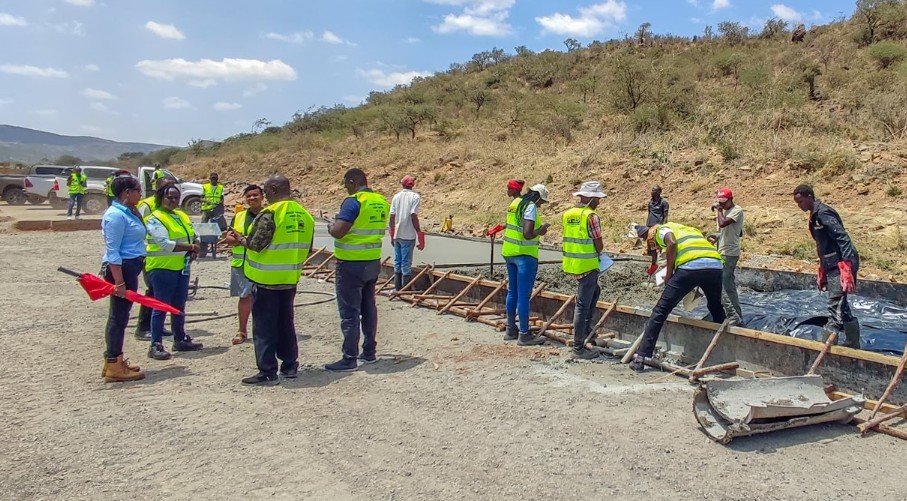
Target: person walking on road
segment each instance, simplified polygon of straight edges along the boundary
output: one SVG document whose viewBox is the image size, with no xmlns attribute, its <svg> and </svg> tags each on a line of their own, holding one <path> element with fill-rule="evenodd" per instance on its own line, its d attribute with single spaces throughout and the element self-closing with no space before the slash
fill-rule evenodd
<svg viewBox="0 0 907 501">
<path fill-rule="evenodd" d="M 244 269 L 246 250 L 233 235 L 248 237 L 253 221 L 262 210 L 263 194 L 263 188 L 253 184 L 246 187 L 243 191 L 243 196 L 248 207 L 244 210 L 235 214 L 224 237 L 225 242 L 233 245 L 231 261 L 230 292 L 231 297 L 238 297 L 238 313 L 239 327 L 237 333 L 231 341 L 233 345 L 242 344 L 248 337 L 248 320 L 251 314 L 252 306 L 252 294 L 253 284 L 245 274 Z"/>
<path fill-rule="evenodd" d="M 221 232 L 227 229 L 225 217 L 224 198 L 224 186 L 219 183 L 219 175 L 216 173 L 211 173 L 209 177 L 209 182 L 203 184 L 203 197 L 201 206 L 203 223 L 213 222 L 217 223 Z M 201 257 L 205 257 L 208 255 L 209 243 L 203 243 L 201 250 Z M 216 244 L 210 245 L 212 257 L 216 257 Z"/>
<path fill-rule="evenodd" d="M 147 341 L 151 341 L 151 323 L 152 309 L 143 305 L 139 307 L 137 326 L 134 335 L 137 340 Z M 154 193 L 151 196 L 140 200 L 136 206 L 143 220 L 145 220 L 158 208 Z M 146 289 L 144 295 L 154 298 L 154 292 L 147 273 L 143 269 L 143 280 Z M 156 182 L 155 191 L 160 190 L 164 185 L 175 184 L 176 180 L 172 177 L 160 177 Z M 168 337 L 173 333 L 165 328 L 163 336 Z"/>
<path fill-rule="evenodd" d="M 199 249 L 198 240 L 188 216 L 178 208 L 181 195 L 179 188 L 174 185 L 165 184 L 155 193 L 157 209 L 146 219 L 149 234 L 145 267 L 155 298 L 184 312 L 188 297 L 190 270 L 191 262 L 196 259 Z M 157 360 L 169 360 L 172 355 L 163 347 L 164 325 L 166 311 L 154 310 L 151 316 L 151 343 L 147 357 Z M 192 340 L 185 330 L 185 315 L 170 315 L 174 339 L 172 345 L 173 351 L 181 352 L 202 350 L 203 345 Z"/>
<path fill-rule="evenodd" d="M 329 224 L 328 230 L 334 241 L 336 263 L 335 288 L 343 338 L 342 357 L 339 361 L 325 365 L 326 370 L 339 372 L 356 370 L 360 359 L 364 364 L 377 362 L 376 343 L 378 315 L 375 297 L 375 287 L 380 271 L 381 248 L 390 208 L 385 198 L 368 187 L 366 175 L 361 169 L 354 168 L 347 171 L 342 179 L 349 196 L 343 202 L 334 222 Z M 360 336 L 362 339 L 362 351 L 360 356 L 359 347 Z"/>
<path fill-rule="evenodd" d="M 278 372 L 286 378 L 292 379 L 298 376 L 298 341 L 296 335 L 294 313 L 296 292 L 302 265 L 310 253 L 314 235 L 314 219 L 306 209 L 294 200 L 289 180 L 281 175 L 274 175 L 264 183 L 264 195 L 269 203 L 253 220 L 247 236 L 232 227 L 229 231 L 229 241 L 245 248 L 243 267 L 244 274 L 252 283 L 252 303 L 253 341 L 258 371 L 255 375 L 240 380 L 243 384 L 270 386 L 279 384 Z"/>
<path fill-rule="evenodd" d="M 548 201 L 549 192 L 544 184 L 538 184 L 531 187 L 523 197 L 513 199 L 508 208 L 502 253 L 507 266 L 508 280 L 506 303 L 507 327 L 504 340 L 518 340 L 518 345 L 525 346 L 545 344 L 545 337 L 531 334 L 529 325 L 530 297 L 536 278 L 538 267 L 538 255 L 539 237 L 545 235 L 550 225 L 546 223 L 542 224 L 541 217 L 538 213 L 538 207 Z M 515 323 L 518 316 L 519 326 Z"/>
<path fill-rule="evenodd" d="M 81 213 L 83 201 L 87 186 L 87 176 L 82 173 L 82 169 L 78 166 L 74 166 L 68 177 L 67 182 L 69 201 L 67 213 L 67 220 L 73 220 L 73 209 L 75 206 L 75 219 L 79 219 Z"/>
<path fill-rule="evenodd" d="M 652 264 L 657 263 L 657 249 L 666 251 L 667 265 L 664 291 L 655 306 L 645 328 L 642 341 L 630 365 L 631 370 L 640 371 L 645 370 L 645 360 L 653 356 L 660 332 L 668 316 L 687 294 L 697 287 L 701 288 L 705 295 L 713 323 L 724 323 L 725 315 L 721 300 L 723 263 L 717 250 L 697 229 L 676 223 L 666 223 L 649 228 L 642 226 L 637 226 L 637 237 L 647 238 L 647 245 L 654 242 L 656 251 L 652 253 Z"/>
<path fill-rule="evenodd" d="M 143 269 L 146 250 L 145 244 L 146 228 L 135 206 L 142 194 L 139 180 L 130 176 L 121 176 L 114 179 L 111 184 L 116 199 L 103 215 L 101 223 L 102 234 L 105 242 L 105 251 L 102 261 L 102 275 L 107 282 L 114 284 L 115 290 L 111 296 L 108 316 L 105 332 L 106 350 L 104 355 L 105 359 L 102 374 L 106 382 L 116 382 L 133 381 L 144 379 L 145 375 L 140 368 L 129 363 L 123 354 L 124 336 L 133 302 L 125 299 L 127 290 L 138 291 L 138 277 Z"/>
<path fill-rule="evenodd" d="M 564 213 L 562 221 L 563 225 L 563 253 L 562 268 L 564 272 L 574 277 L 577 282 L 577 291 L 574 315 L 574 342 L 572 352 L 573 358 L 584 359 L 593 359 L 598 357 L 599 353 L 586 347 L 586 341 L 591 333 L 596 305 L 600 297 L 601 289 L 598 281 L 599 277 L 600 256 L 603 251 L 603 245 L 600 218 L 595 212 L 600 200 L 607 196 L 602 189 L 601 183 L 594 181 L 587 181 L 582 184 L 579 191 L 573 194 L 580 199 L 578 204 Z"/>
<path fill-rule="evenodd" d="M 817 200 L 813 188 L 804 184 L 796 187 L 793 193 L 794 200 L 800 209 L 809 213 L 809 231 L 816 244 L 819 261 L 817 289 L 828 293 L 828 319 L 825 327 L 826 333 L 834 332 L 838 334 L 838 343 L 854 349 L 861 349 L 859 320 L 853 315 L 848 300 L 848 294 L 854 293 L 860 262 L 859 254 L 844 226 L 842 219 L 835 209 Z"/>
<path fill-rule="evenodd" d="M 734 203 L 733 192 L 727 188 L 720 188 L 716 195 L 716 202 L 711 209 L 716 212 L 716 224 L 718 228 L 718 233 L 709 237 L 709 241 L 717 244 L 718 250 L 724 262 L 722 278 L 722 303 L 730 325 L 739 325 L 742 321 L 742 311 L 736 284 L 735 273 L 741 252 L 740 242 L 743 235 L 744 221 L 744 213 L 742 208 Z"/>
<path fill-rule="evenodd" d="M 421 202 L 420 195 L 413 190 L 415 179 L 408 175 L 401 180 L 402 190 L 393 196 L 390 206 L 390 234 L 394 252 L 395 289 L 399 290 L 411 280 L 412 271 L 411 270 L 414 250 L 416 246 L 420 251 L 425 249 L 425 236 L 421 229 L 418 214 Z"/>
</svg>

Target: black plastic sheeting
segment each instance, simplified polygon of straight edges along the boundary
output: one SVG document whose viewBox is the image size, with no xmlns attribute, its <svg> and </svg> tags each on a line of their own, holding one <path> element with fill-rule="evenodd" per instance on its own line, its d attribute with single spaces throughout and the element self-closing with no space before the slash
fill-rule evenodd
<svg viewBox="0 0 907 501">
<path fill-rule="evenodd" d="M 765 293 L 741 291 L 740 297 L 743 314 L 743 327 L 805 339 L 821 341 L 824 326 L 827 320 L 827 295 L 818 291 L 800 290 L 787 290 Z M 898 356 L 902 355 L 907 339 L 907 309 L 887 301 L 851 295 L 848 299 L 853 312 L 860 322 L 861 330 L 861 349 Z M 704 297 L 690 313 L 678 308 L 675 313 L 701 319 L 709 318 Z"/>
</svg>

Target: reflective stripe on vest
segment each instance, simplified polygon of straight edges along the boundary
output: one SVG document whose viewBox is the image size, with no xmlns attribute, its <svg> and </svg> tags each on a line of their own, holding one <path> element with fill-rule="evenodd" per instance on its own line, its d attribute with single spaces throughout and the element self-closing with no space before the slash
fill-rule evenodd
<svg viewBox="0 0 907 501">
<path fill-rule="evenodd" d="M 672 232 L 677 243 L 677 247 L 675 259 L 675 268 L 680 266 L 696 259 L 705 258 L 709 258 L 716 259 L 723 262 L 723 258 L 717 250 L 702 234 L 698 229 L 676 223 L 667 223 L 661 226 L 669 228 Z M 666 246 L 662 239 L 659 226 L 656 230 L 655 241 L 658 246 L 664 249 Z"/>
<path fill-rule="evenodd" d="M 382 242 L 387 226 L 387 219 L 389 211 L 389 204 L 382 195 L 371 191 L 360 191 L 353 195 L 360 204 L 360 211 L 349 232 L 343 238 L 334 240 L 334 254 L 337 259 L 347 261 L 368 261 L 380 259 Z"/>
<path fill-rule="evenodd" d="M 314 219 L 300 204 L 292 200 L 283 200 L 270 205 L 261 211 L 273 213 L 275 230 L 269 245 L 261 251 L 246 249 L 243 267 L 245 276 L 255 283 L 263 285 L 295 285 L 300 278 L 302 265 L 308 256 L 314 234 Z M 251 235 L 254 226 L 248 231 Z"/>
<path fill-rule="evenodd" d="M 157 209 L 155 200 L 155 196 L 150 196 L 139 201 L 136 206 L 143 219 L 147 219 L 148 216 Z"/>
<path fill-rule="evenodd" d="M 538 258 L 538 253 L 539 237 L 529 240 L 524 238 L 521 224 L 523 215 L 517 213 L 521 198 L 516 198 L 510 204 L 507 211 L 507 218 L 502 249 L 502 256 L 507 257 L 526 255 Z M 537 212 L 535 226 L 536 230 L 542 226 L 541 217 Z"/>
<path fill-rule="evenodd" d="M 599 255 L 591 238 L 588 231 L 588 219 L 595 212 L 587 207 L 574 207 L 565 212 L 562 219 L 564 236 L 562 247 L 563 252 L 562 269 L 566 273 L 578 275 L 597 269 L 599 265 Z"/>
<path fill-rule="evenodd" d="M 216 188 L 211 185 L 211 183 L 205 183 L 203 186 L 203 197 L 201 210 L 208 211 L 213 209 L 222 202 L 224 188 L 222 184 L 218 184 Z"/>
<path fill-rule="evenodd" d="M 68 194 L 85 194 L 85 183 L 87 183 L 87 176 L 84 174 L 70 173 L 70 182 L 68 186 Z"/>
<path fill-rule="evenodd" d="M 177 209 L 170 213 L 160 210 L 153 211 L 149 218 L 154 216 L 168 231 L 168 238 L 180 244 L 192 244 L 195 240 L 195 233 L 191 222 L 186 214 Z M 165 251 L 155 244 L 149 234 L 147 238 L 145 268 L 146 272 L 157 269 L 177 271 L 183 270 L 186 264 L 186 251 Z"/>
<path fill-rule="evenodd" d="M 232 246 L 231 267 L 237 268 L 242 267 L 245 256 L 245 248 L 241 245 Z M 248 214 L 249 210 L 244 210 L 235 214 L 234 220 L 232 228 L 241 235 L 246 236 L 245 227 L 246 218 Z"/>
</svg>

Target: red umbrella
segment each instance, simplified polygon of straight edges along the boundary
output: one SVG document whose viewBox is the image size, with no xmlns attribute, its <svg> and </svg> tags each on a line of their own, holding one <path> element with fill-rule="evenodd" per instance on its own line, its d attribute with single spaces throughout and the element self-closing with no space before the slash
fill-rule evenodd
<svg viewBox="0 0 907 501">
<path fill-rule="evenodd" d="M 87 273 L 79 273 L 59 266 L 58 271 L 75 277 L 82 287 L 93 301 L 112 295 L 115 290 L 114 284 L 110 283 L 98 276 Z M 126 299 L 135 303 L 146 306 L 153 309 L 167 312 L 173 314 L 181 315 L 183 313 L 176 308 L 156 299 L 135 292 L 127 289 L 126 294 Z"/>
</svg>

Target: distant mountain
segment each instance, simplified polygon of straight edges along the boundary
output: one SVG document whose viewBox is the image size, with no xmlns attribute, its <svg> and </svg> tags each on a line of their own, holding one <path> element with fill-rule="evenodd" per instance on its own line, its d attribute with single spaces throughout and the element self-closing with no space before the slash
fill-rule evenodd
<svg viewBox="0 0 907 501">
<path fill-rule="evenodd" d="M 108 160 L 116 158 L 123 153 L 134 152 L 148 153 L 167 148 L 171 146 L 142 143 L 120 142 L 89 136 L 68 136 L 9 125 L 0 125 L 0 161 L 35 163 L 45 159 L 52 160 L 64 155 L 70 155 L 86 160 Z"/>
</svg>

